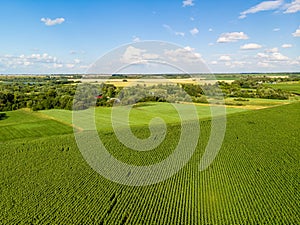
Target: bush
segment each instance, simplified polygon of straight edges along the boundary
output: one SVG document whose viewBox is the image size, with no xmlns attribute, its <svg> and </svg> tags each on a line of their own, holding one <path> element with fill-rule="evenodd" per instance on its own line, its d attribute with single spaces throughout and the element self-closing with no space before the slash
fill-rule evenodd
<svg viewBox="0 0 300 225">
<path fill-rule="evenodd" d="M 6 113 L 0 113 L 0 120 L 6 119 L 7 117 Z"/>
<path fill-rule="evenodd" d="M 235 98 L 234 101 L 249 101 L 249 99 L 241 98 Z"/>
<path fill-rule="evenodd" d="M 208 103 L 208 101 L 206 97 L 207 96 L 202 95 L 201 97 L 195 97 L 191 98 L 193 99 L 193 102 L 198 103 Z"/>
</svg>

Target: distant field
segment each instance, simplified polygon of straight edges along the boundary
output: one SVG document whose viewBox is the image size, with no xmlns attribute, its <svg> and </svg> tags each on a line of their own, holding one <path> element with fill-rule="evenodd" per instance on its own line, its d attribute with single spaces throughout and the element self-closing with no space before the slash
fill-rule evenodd
<svg viewBox="0 0 300 225">
<path fill-rule="evenodd" d="M 0 141 L 10 140 L 24 138 L 28 137 L 33 138 L 70 133 L 74 132 L 71 126 L 72 122 L 72 111 L 56 109 L 34 112 L 27 110 L 21 110 L 6 112 L 6 118 L 0 121 Z M 180 122 L 180 118 L 176 110 L 169 103 L 144 103 L 146 104 L 141 104 L 136 107 L 132 108 L 130 115 L 130 125 L 137 127 L 148 125 L 151 119 L 155 117 L 160 117 L 164 119 L 167 124 L 175 124 Z M 98 107 L 96 110 L 96 125 L 99 130 L 112 130 L 111 121 L 111 108 L 107 107 Z M 206 105 L 196 106 L 199 119 L 207 119 L 211 117 L 210 107 Z M 229 114 L 245 111 L 245 109 L 227 108 L 226 113 Z M 189 107 L 183 104 L 180 104 L 181 108 L 188 113 Z M 119 113 L 122 113 L 122 108 L 119 108 Z M 120 127 L 122 123 L 120 120 Z M 218 113 L 217 116 L 222 114 Z"/>
<path fill-rule="evenodd" d="M 300 95 L 300 82 L 283 82 L 285 83 L 270 84 L 266 85 L 276 89 L 281 89 L 287 91 L 291 91 L 289 92 L 295 93 L 299 95 Z"/>
<path fill-rule="evenodd" d="M 289 104 L 294 102 L 294 100 L 282 100 L 270 99 L 252 98 L 241 98 L 249 101 L 236 101 L 233 99 L 239 99 L 237 98 L 226 98 L 225 101 L 227 103 L 232 104 L 234 105 L 228 105 L 227 107 L 241 108 L 244 109 L 259 109 L 266 108 L 270 107 L 283 105 L 285 104 Z M 237 104 L 241 104 L 241 106 L 235 105 Z"/>
<path fill-rule="evenodd" d="M 56 131 L 52 130 L 50 136 L 45 136 L 48 125 L 53 122 L 48 116 L 58 117 L 66 122 L 70 118 L 61 111 L 48 111 L 41 117 L 42 113 L 14 112 L 8 113 L 9 118 L 0 121 L 1 127 L 16 126 L 14 119 L 19 125 L 26 124 L 25 118 L 37 126 L 48 120 L 49 124 L 35 128 L 44 134 L 38 138 L 32 138 L 30 133 L 24 132 L 24 138 L 0 141 L 0 169 L 0 224 L 299 224 L 300 219 L 299 166 L 300 156 L 299 151 L 300 141 L 299 132 L 300 128 L 299 103 L 295 103 L 267 109 L 230 114 L 227 119 L 227 129 L 221 150 L 212 165 L 202 173 L 198 169 L 199 161 L 205 149 L 210 133 L 211 125 L 209 121 L 200 121 L 201 132 L 196 150 L 189 163 L 175 175 L 161 183 L 143 187 L 130 187 L 117 184 L 104 178 L 91 169 L 82 157 L 72 134 L 59 134 L 63 126 L 68 132 L 69 126 L 57 122 Z M 121 145 L 113 133 L 100 132 L 101 138 L 108 149 L 120 160 L 138 165 L 162 159 L 168 155 L 172 146 L 176 146 L 181 129 L 180 125 L 173 124 L 166 140 L 155 150 L 160 154 L 155 154 L 151 151 L 140 154 Z M 155 106 L 170 113 L 169 108 L 159 105 L 145 106 L 134 109 L 134 114 Z M 146 127 L 136 127 L 137 132 L 144 133 Z M 144 121 L 140 112 L 138 120 Z M 1 130 L 1 135 L 8 131 Z"/>
<path fill-rule="evenodd" d="M 142 85 L 150 86 L 155 85 L 167 85 L 188 84 L 213 84 L 217 82 L 218 81 L 224 81 L 230 83 L 234 81 L 235 80 L 231 77 L 226 78 L 226 77 L 217 78 L 212 75 L 212 77 L 210 78 L 201 78 L 197 77 L 185 78 L 159 78 L 161 77 L 155 78 L 146 78 L 134 79 L 130 78 L 118 79 L 111 78 L 113 79 L 84 79 L 80 80 L 78 79 L 74 81 L 80 81 L 84 83 L 103 83 L 112 84 L 117 87 L 136 86 L 137 84 Z"/>
<path fill-rule="evenodd" d="M 45 110 L 37 112 L 33 112 L 29 110 L 21 110 L 6 112 L 7 118 L 3 120 L 0 120 L 0 141 L 31 137 L 31 138 L 62 134 L 72 133 L 72 111 L 66 110 L 54 109 L 52 110 Z M 129 124 L 134 127 L 139 127 L 148 126 L 148 125 L 152 118 L 158 117 L 162 118 L 167 124 L 176 124 L 180 122 L 180 117 L 177 111 L 171 104 L 167 103 L 147 102 L 149 103 L 141 103 L 131 109 L 129 120 Z M 235 104 L 240 103 L 246 105 L 242 106 L 236 106 L 232 105 L 226 106 L 226 115 L 242 112 L 253 109 L 258 109 L 292 103 L 288 100 L 248 99 L 250 100 L 245 102 L 240 102 L 234 101 L 234 98 L 228 98 L 225 102 Z M 97 107 L 95 110 L 96 125 L 98 130 L 112 130 L 111 119 L 111 107 Z M 209 105 L 203 104 L 196 104 L 196 108 L 199 120 L 205 120 L 211 118 L 211 109 Z M 184 104 L 177 104 L 185 114 L 189 115 L 189 106 Z M 120 128 L 124 122 L 120 119 L 118 117 L 113 120 L 118 121 Z M 122 107 L 117 107 L 117 112 L 122 113 Z M 219 116 L 223 114 L 223 112 L 217 112 L 214 116 Z M 218 106 L 211 106 L 217 109 L 221 107 Z"/>
<path fill-rule="evenodd" d="M 0 120 L 0 141 L 13 140 L 23 138 L 32 138 L 45 137 L 55 135 L 71 133 L 72 131 L 72 127 L 61 123 L 56 120 L 49 119 L 41 117 L 39 113 L 25 110 L 20 110 L 16 111 L 5 112 L 8 118 Z"/>
<path fill-rule="evenodd" d="M 139 127 L 147 125 L 152 118 L 157 117 L 161 117 L 166 123 L 171 124 L 178 123 L 180 122 L 180 118 L 175 108 L 171 104 L 167 103 L 155 103 L 149 102 L 147 103 L 143 103 L 137 104 L 137 107 L 133 107 L 130 112 L 130 125 L 133 126 L 139 126 Z M 112 108 L 108 107 L 97 107 L 95 110 L 97 128 L 100 130 L 104 130 L 111 129 L 111 112 Z M 67 110 L 45 110 L 38 113 L 46 115 L 61 121 L 70 124 L 72 123 L 72 112 Z M 210 119 L 211 115 L 210 105 L 196 105 L 196 107 L 199 119 Z M 241 112 L 246 111 L 246 109 L 238 108 L 226 108 L 226 113 L 229 114 Z M 184 104 L 177 104 L 177 106 L 180 106 L 182 110 L 189 114 L 189 106 Z M 118 113 L 122 113 L 122 107 L 116 107 Z M 221 111 L 220 113 L 216 113 L 216 117 L 222 115 Z M 216 106 L 212 107 L 221 108 Z M 119 122 L 120 126 L 122 121 Z M 119 118 L 114 118 L 117 120 Z"/>
</svg>

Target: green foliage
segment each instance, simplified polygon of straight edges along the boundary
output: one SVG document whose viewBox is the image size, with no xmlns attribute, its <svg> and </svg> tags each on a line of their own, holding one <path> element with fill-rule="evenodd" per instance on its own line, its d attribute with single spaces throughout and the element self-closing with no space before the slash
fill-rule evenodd
<svg viewBox="0 0 300 225">
<path fill-rule="evenodd" d="M 230 84 L 223 81 L 218 83 L 226 97 L 249 98 L 257 98 L 272 99 L 287 100 L 291 96 L 290 92 L 279 89 L 275 89 L 268 85 L 265 84 L 270 84 L 283 81 L 290 80 L 294 80 L 299 78 L 279 78 L 259 77 L 247 76 L 247 77 L 234 81 Z"/>
<path fill-rule="evenodd" d="M 193 99 L 193 102 L 198 103 L 208 103 L 208 101 L 205 95 L 200 96 L 202 97 L 195 97 L 191 98 Z"/>
<path fill-rule="evenodd" d="M 185 92 L 191 96 L 195 96 L 195 97 L 203 95 L 204 93 L 200 85 L 188 84 L 182 84 L 182 88 L 186 91 Z"/>
<path fill-rule="evenodd" d="M 9 111 L 24 108 L 30 108 L 34 111 L 52 109 L 66 109 L 70 110 L 74 108 L 76 110 L 86 109 L 92 105 L 98 104 L 96 105 L 108 106 L 112 105 L 107 99 L 115 96 L 119 90 L 115 86 L 107 84 L 93 85 L 88 84 L 79 86 L 65 79 L 61 80 L 56 80 L 43 78 L 43 82 L 38 79 L 34 82 L 19 82 L 26 78 L 11 79 L 5 83 L 0 83 L 0 111 Z M 78 86 L 81 95 L 77 95 L 73 105 L 74 96 Z M 96 99 L 101 93 L 102 99 L 98 99 L 96 104 Z M 35 80 L 33 76 L 30 80 Z"/>
<path fill-rule="evenodd" d="M 243 102 L 248 101 L 249 101 L 249 99 L 239 98 L 235 98 L 234 101 L 245 101 Z"/>
<path fill-rule="evenodd" d="M 7 118 L 7 117 L 6 113 L 0 113 L 0 120 L 3 120 Z"/>
<path fill-rule="evenodd" d="M 188 102 L 192 100 L 198 103 L 205 103 L 209 102 L 209 98 L 222 97 L 249 98 L 258 98 L 287 100 L 292 94 L 299 94 L 299 87 L 274 86 L 278 83 L 289 81 L 298 81 L 300 77 L 280 78 L 274 78 L 253 76 L 241 77 L 241 79 L 235 81 L 231 84 L 222 81 L 212 84 L 197 85 L 192 84 L 165 85 L 161 84 L 152 86 L 146 86 L 137 85 L 136 87 L 124 88 L 118 88 L 111 84 L 85 84 L 79 85 L 72 80 L 68 80 L 68 76 L 48 76 L 24 77 L 20 76 L 12 77 L 1 76 L 0 78 L 3 82 L 0 83 L 0 111 L 9 111 L 24 108 L 30 108 L 34 111 L 53 109 L 83 110 L 95 105 L 98 106 L 106 106 L 110 107 L 116 103 L 123 105 L 134 104 L 138 102 L 146 102 L 150 101 L 161 102 Z M 72 79 L 77 75 L 71 75 Z M 186 76 L 176 76 L 181 78 Z M 78 88 L 80 93 L 75 96 L 78 92 Z M 283 87 L 283 89 L 278 88 Z"/>
</svg>

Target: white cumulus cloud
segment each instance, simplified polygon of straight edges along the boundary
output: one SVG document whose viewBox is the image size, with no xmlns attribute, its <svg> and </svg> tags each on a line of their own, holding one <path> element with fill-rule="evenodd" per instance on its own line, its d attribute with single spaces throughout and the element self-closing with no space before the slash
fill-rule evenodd
<svg viewBox="0 0 300 225">
<path fill-rule="evenodd" d="M 280 47 L 285 48 L 291 48 L 293 46 L 290 44 L 284 44 Z"/>
<path fill-rule="evenodd" d="M 224 56 L 220 56 L 219 59 L 221 61 L 230 61 L 231 59 L 231 57 L 227 55 L 222 55 Z"/>
<path fill-rule="evenodd" d="M 217 41 L 218 43 L 222 43 L 235 42 L 239 40 L 245 40 L 249 38 L 244 32 L 232 32 L 230 33 L 225 33 L 221 34 L 221 35 L 218 39 Z"/>
<path fill-rule="evenodd" d="M 259 53 L 257 54 L 257 58 L 261 59 L 262 61 L 260 62 L 267 62 L 276 61 L 274 62 L 283 61 L 288 61 L 289 59 L 288 57 L 278 52 L 271 52 L 267 54 L 265 53 Z"/>
<path fill-rule="evenodd" d="M 300 25 L 299 27 L 293 34 L 294 37 L 300 37 Z"/>
<path fill-rule="evenodd" d="M 290 59 L 286 56 L 278 52 L 276 53 L 272 53 L 271 58 L 271 60 L 278 61 L 285 61 Z"/>
<path fill-rule="evenodd" d="M 250 44 L 246 44 L 240 47 L 240 49 L 245 50 L 254 50 L 262 48 L 262 46 L 258 44 L 254 43 L 248 43 Z"/>
<path fill-rule="evenodd" d="M 81 60 L 79 59 L 74 59 L 74 63 L 77 64 L 81 63 Z"/>
<path fill-rule="evenodd" d="M 281 0 L 274 0 L 272 1 L 264 1 L 252 7 L 251 8 L 240 13 L 240 17 L 238 18 L 242 19 L 245 18 L 248 14 L 252 14 L 263 11 L 266 11 L 278 9 L 283 3 L 285 1 Z"/>
<path fill-rule="evenodd" d="M 193 35 L 197 35 L 199 32 L 200 31 L 196 28 L 192 28 L 194 29 L 190 30 L 190 33 Z"/>
<path fill-rule="evenodd" d="M 182 6 L 184 7 L 189 6 L 194 6 L 194 0 L 185 0 L 182 2 Z"/>
<path fill-rule="evenodd" d="M 131 41 L 136 42 L 140 42 L 141 41 L 139 37 L 135 36 L 133 36 L 133 40 Z"/>
<path fill-rule="evenodd" d="M 265 49 L 266 54 L 267 53 L 275 53 L 279 51 L 280 50 L 276 47 L 268 49 Z"/>
<path fill-rule="evenodd" d="M 173 50 L 165 50 L 164 54 L 172 61 L 174 62 L 191 63 L 196 63 L 203 62 L 203 60 L 201 54 L 197 52 L 195 52 L 195 49 L 190 47 L 191 46 L 186 46 L 186 47 Z"/>
<path fill-rule="evenodd" d="M 63 23 L 65 20 L 64 18 L 58 18 L 51 20 L 53 19 L 47 18 L 41 18 L 41 22 L 45 22 L 43 23 L 47 26 L 52 26 Z"/>
<path fill-rule="evenodd" d="M 136 48 L 132 46 L 129 46 L 125 51 L 121 59 L 121 62 L 130 64 L 133 63 L 138 64 L 136 63 L 142 64 L 149 60 L 154 60 L 159 59 L 159 55 L 151 53 L 147 53 L 147 51 L 143 49 Z"/>
<path fill-rule="evenodd" d="M 300 11 L 300 0 L 296 0 L 292 1 L 292 2 L 285 5 L 285 9 L 284 13 L 295 13 L 299 11 Z"/>
<path fill-rule="evenodd" d="M 175 35 L 178 36 L 184 37 L 185 35 L 185 33 L 183 32 L 175 32 Z"/>
</svg>

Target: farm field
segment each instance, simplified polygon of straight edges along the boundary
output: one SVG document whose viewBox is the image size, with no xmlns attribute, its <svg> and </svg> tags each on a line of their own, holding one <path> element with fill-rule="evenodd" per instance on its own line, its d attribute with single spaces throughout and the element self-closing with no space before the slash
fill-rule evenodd
<svg viewBox="0 0 300 225">
<path fill-rule="evenodd" d="M 166 1 L 30 1 L 12 0 L 1 2 L 0 83 L 0 225 L 246 225 L 300 225 L 300 23 L 300 0 L 217 1 L 188 0 Z"/>
<path fill-rule="evenodd" d="M 72 126 L 67 126 L 56 120 L 46 118 L 40 114 L 36 112 L 32 112 L 26 109 L 22 109 L 17 111 L 10 111 L 5 113 L 7 118 L 0 120 L 0 141 L 13 140 L 23 138 L 34 138 L 71 133 L 73 132 Z"/>
<path fill-rule="evenodd" d="M 104 178 L 91 169 L 84 160 L 78 149 L 69 123 L 71 118 L 67 111 L 53 110 L 34 113 L 23 111 L 7 112 L 8 118 L 0 121 L 1 149 L 0 165 L 1 169 L 0 180 L 0 224 L 139 224 L 298 224 L 300 220 L 299 164 L 300 158 L 299 149 L 300 141 L 299 134 L 300 126 L 300 102 L 271 108 L 253 111 L 244 111 L 228 115 L 226 135 L 221 150 L 212 165 L 205 171 L 199 173 L 198 164 L 205 149 L 210 133 L 211 124 L 209 118 L 209 111 L 198 112 L 204 117 L 200 122 L 201 132 L 196 150 L 188 164 L 175 175 L 163 182 L 145 187 L 132 187 L 116 184 Z M 163 144 L 152 152 L 140 154 L 120 145 L 113 132 L 99 132 L 104 144 L 115 157 L 125 162 L 141 165 L 162 160 L 171 152 L 168 146 L 176 145 L 181 126 L 170 117 L 173 109 L 152 104 L 134 108 L 132 114 L 139 125 L 134 128 L 142 136 L 147 136 L 142 115 L 146 115 L 147 110 L 155 112 L 152 107 L 158 106 L 167 114 L 168 134 Z M 27 124 L 32 124 L 30 130 L 23 130 L 22 135 L 9 128 Z M 104 115 L 110 108 L 96 108 L 96 115 Z M 2 136 L 10 130 L 10 136 Z M 105 122 L 97 122 L 98 126 Z M 32 129 L 33 123 L 37 126 Z"/>
<path fill-rule="evenodd" d="M 161 117 L 168 124 L 175 124 L 180 122 L 180 118 L 175 108 L 171 104 L 167 103 L 151 102 L 146 103 L 140 103 L 133 107 L 130 113 L 130 125 L 139 127 L 144 126 L 148 126 L 150 120 L 155 117 Z M 112 107 L 97 107 L 95 109 L 96 125 L 98 130 L 108 130 L 112 129 L 111 122 L 111 115 Z M 50 110 L 44 110 L 37 113 L 59 121 L 64 123 L 71 124 L 72 122 L 72 111 L 66 110 L 61 110 L 54 109 Z M 211 117 L 211 109 L 209 105 L 196 105 L 197 114 L 199 119 L 207 119 Z M 246 109 L 240 108 L 232 108 L 228 107 L 226 110 L 226 115 L 230 114 L 235 113 L 246 111 Z M 179 107 L 188 114 L 190 109 L 189 105 L 181 104 L 174 104 Z M 217 106 L 211 106 L 217 109 L 221 109 L 216 114 L 216 116 L 221 116 L 225 114 L 221 107 Z M 115 107 L 116 114 L 123 112 L 125 107 Z M 88 110 L 94 110 L 93 108 Z M 117 120 L 119 118 L 113 118 Z M 121 124 L 121 120 L 119 124 Z"/>
<path fill-rule="evenodd" d="M 230 104 L 226 107 L 229 108 L 231 107 L 236 108 L 247 109 L 252 110 L 265 108 L 278 106 L 288 104 L 294 103 L 296 99 L 284 100 L 270 99 L 252 98 L 242 98 L 247 101 L 236 101 L 237 98 L 226 98 L 225 101 L 225 103 Z M 236 105 L 236 104 L 240 103 L 240 106 Z"/>
<path fill-rule="evenodd" d="M 127 78 L 121 79 L 84 79 L 80 80 L 81 82 L 86 83 L 101 83 L 112 84 L 117 87 L 126 87 L 140 85 L 151 86 L 160 84 L 165 85 L 189 84 L 203 84 L 208 83 L 213 84 L 217 82 L 219 80 L 215 79 L 213 80 L 209 80 L 202 78 L 186 78 L 178 79 L 170 78 L 172 79 L 156 77 L 158 78 L 151 78 L 131 79 L 125 79 Z M 225 80 L 229 82 L 233 80 Z M 78 78 L 77 80 L 73 80 L 75 81 L 79 81 Z"/>
<path fill-rule="evenodd" d="M 292 92 L 292 93 L 296 93 L 296 94 L 300 95 L 300 82 L 281 82 L 283 83 L 272 84 L 266 85 L 271 87 L 277 89 L 279 89 Z"/>
</svg>

